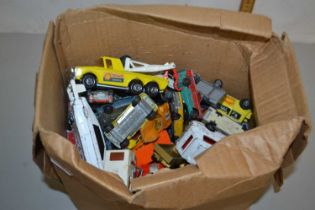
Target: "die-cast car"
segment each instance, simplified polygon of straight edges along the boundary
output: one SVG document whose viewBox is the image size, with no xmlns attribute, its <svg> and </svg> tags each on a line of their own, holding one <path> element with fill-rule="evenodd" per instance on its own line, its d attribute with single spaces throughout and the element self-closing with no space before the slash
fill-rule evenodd
<svg viewBox="0 0 315 210">
<path fill-rule="evenodd" d="M 186 162 L 177 151 L 175 145 L 173 144 L 155 144 L 154 147 L 154 153 L 152 157 L 153 160 L 162 164 L 166 167 L 173 169 L 180 167 L 180 166 L 185 164 Z"/>
<path fill-rule="evenodd" d="M 72 69 L 76 80 L 80 81 L 84 84 L 87 89 L 92 89 L 96 87 L 107 87 L 126 90 L 133 94 L 140 94 L 144 89 L 146 93 L 152 97 L 156 97 L 161 91 L 163 92 L 168 85 L 168 79 L 163 77 L 127 71 L 125 70 L 121 61 L 119 58 L 116 58 L 104 56 L 102 58 L 104 66 L 77 66 Z"/>
<path fill-rule="evenodd" d="M 200 105 L 201 97 L 197 90 L 195 82 L 193 70 L 187 69 L 183 70 L 178 73 L 179 77 L 179 82 L 178 86 L 182 89 L 181 92 L 182 98 L 187 108 L 188 115 L 190 120 L 195 119 L 201 118 L 202 117 L 202 113 Z"/>
<path fill-rule="evenodd" d="M 189 163 L 195 165 L 196 163 L 195 158 L 203 152 L 211 147 L 211 146 L 226 136 L 220 132 L 217 131 L 213 132 L 207 129 L 204 124 L 198 121 L 192 121 L 188 128 L 187 129 L 181 137 L 177 140 L 176 145 L 177 150 L 182 157 Z"/>
<path fill-rule="evenodd" d="M 161 131 L 169 127 L 172 123 L 170 111 L 168 102 L 158 106 L 158 108 L 156 116 L 152 120 L 148 120 L 141 126 L 140 131 L 143 143 L 149 143 L 154 141 L 159 138 Z"/>
<path fill-rule="evenodd" d="M 89 163 L 98 168 L 103 169 L 103 163 L 104 155 L 106 148 L 102 130 L 96 117 L 88 103 L 85 97 L 80 97 L 78 93 L 85 92 L 85 87 L 81 84 L 75 84 L 75 80 L 71 79 L 69 84 L 67 90 L 70 106 L 70 111 L 74 119 L 73 126 L 75 138 L 75 142 L 80 154 L 81 158 L 85 160 Z"/>
<path fill-rule="evenodd" d="M 131 150 L 125 149 L 127 150 L 107 150 L 106 153 L 104 161 L 104 170 L 110 172 L 117 174 L 123 181 L 126 186 L 130 185 L 129 184 L 130 179 L 131 179 L 137 176 L 136 159 L 134 154 Z"/>
<path fill-rule="evenodd" d="M 213 82 L 215 83 L 210 83 L 201 79 L 196 85 L 197 89 L 206 103 L 215 107 L 216 107 L 226 94 L 225 90 L 222 89 L 223 82 L 220 80 L 218 79 Z"/>
<path fill-rule="evenodd" d="M 96 90 L 98 91 L 88 91 L 87 94 L 87 98 L 89 103 L 94 103 L 101 104 L 112 103 L 113 101 L 113 91 L 110 90 L 106 91 L 100 90 Z"/>
<path fill-rule="evenodd" d="M 221 114 L 217 112 L 217 110 L 212 107 L 208 107 L 208 108 L 204 114 L 203 119 L 203 121 L 208 129 L 212 131 L 214 131 L 218 130 L 227 135 L 230 135 L 239 133 L 244 132 L 242 125 L 232 120 L 226 116 Z"/>
<path fill-rule="evenodd" d="M 243 126 L 244 130 L 248 130 L 250 126 L 249 125 L 249 120 L 251 119 L 252 113 L 251 108 L 251 104 L 249 99 L 245 99 L 239 100 L 229 95 L 226 95 L 220 103 L 219 103 L 217 111 L 223 115 L 227 116 L 228 117 L 234 121 L 241 124 Z"/>
<path fill-rule="evenodd" d="M 173 134 L 174 139 L 175 139 L 181 136 L 183 132 L 184 128 L 184 109 L 182 97 L 180 92 L 172 91 L 171 90 L 172 97 L 170 103 L 169 101 L 171 113 L 173 122 L 172 124 Z"/>
<path fill-rule="evenodd" d="M 118 148 L 123 148 L 127 147 L 129 143 L 128 139 L 130 139 L 141 127 L 145 122 L 147 118 L 152 120 L 155 116 L 158 108 L 154 101 L 145 93 L 141 93 L 140 95 L 135 97 L 131 104 L 118 116 L 116 120 L 108 124 L 105 128 L 105 136 Z"/>
</svg>

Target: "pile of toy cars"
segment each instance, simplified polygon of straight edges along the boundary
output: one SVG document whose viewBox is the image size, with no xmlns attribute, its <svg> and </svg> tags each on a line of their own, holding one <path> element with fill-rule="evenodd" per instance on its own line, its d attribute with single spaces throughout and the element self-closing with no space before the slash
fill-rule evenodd
<svg viewBox="0 0 315 210">
<path fill-rule="evenodd" d="M 252 113 L 249 99 L 239 100 L 227 94 L 223 88 L 223 82 L 219 79 L 211 83 L 203 80 L 200 76 L 188 68 L 177 72 L 175 63 L 167 63 L 163 65 L 152 65 L 133 60 L 128 55 L 117 58 L 102 56 L 103 66 L 76 66 L 71 69 L 71 77 L 67 90 L 69 101 L 68 128 L 67 132 L 69 140 L 77 147 L 82 159 L 100 169 L 118 174 L 127 186 L 131 178 L 155 173 L 159 170 L 165 168 L 173 169 L 190 164 L 196 164 L 195 158 L 214 144 L 228 135 L 237 134 L 249 129 Z"/>
</svg>

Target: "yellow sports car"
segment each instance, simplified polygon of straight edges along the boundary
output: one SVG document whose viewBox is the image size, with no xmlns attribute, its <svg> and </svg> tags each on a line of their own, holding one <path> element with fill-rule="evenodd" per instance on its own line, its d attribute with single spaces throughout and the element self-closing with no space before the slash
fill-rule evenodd
<svg viewBox="0 0 315 210">
<path fill-rule="evenodd" d="M 73 68 L 74 75 L 76 80 L 80 81 L 84 84 L 87 89 L 92 89 L 96 87 L 107 87 L 119 89 L 129 90 L 133 94 L 138 94 L 144 91 L 150 96 L 153 97 L 157 96 L 159 93 L 164 91 L 168 85 L 168 79 L 162 76 L 154 76 L 147 74 L 137 73 L 125 70 L 123 64 L 122 60 L 120 58 L 116 58 L 104 56 L 102 58 L 104 66 L 77 66 Z"/>
</svg>

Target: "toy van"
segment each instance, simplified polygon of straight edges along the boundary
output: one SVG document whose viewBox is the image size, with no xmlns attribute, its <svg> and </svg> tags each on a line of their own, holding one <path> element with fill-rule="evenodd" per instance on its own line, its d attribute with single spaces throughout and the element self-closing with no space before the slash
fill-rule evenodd
<svg viewBox="0 0 315 210">
<path fill-rule="evenodd" d="M 141 93 L 140 95 L 135 97 L 131 104 L 117 117 L 118 118 L 111 123 L 104 127 L 105 132 L 105 136 L 118 148 L 126 148 L 129 143 L 128 139 L 130 139 L 141 127 L 145 122 L 147 118 L 152 119 L 156 116 L 156 112 L 158 108 L 154 101 L 145 93 Z"/>
<path fill-rule="evenodd" d="M 107 150 L 105 155 L 104 164 L 104 170 L 110 172 L 117 174 L 123 181 L 126 186 L 130 185 L 129 184 L 130 179 L 131 179 L 137 176 L 136 159 L 134 153 L 130 150 L 126 149 L 124 150 Z"/>
<path fill-rule="evenodd" d="M 207 129 L 204 125 L 204 124 L 198 121 L 192 121 L 187 129 L 184 133 L 182 137 L 181 137 L 177 140 L 176 145 L 177 150 L 182 157 L 189 163 L 195 165 L 196 163 L 195 158 L 203 152 L 211 147 L 211 146 L 226 136 L 220 132 L 216 131 L 214 132 Z"/>
</svg>

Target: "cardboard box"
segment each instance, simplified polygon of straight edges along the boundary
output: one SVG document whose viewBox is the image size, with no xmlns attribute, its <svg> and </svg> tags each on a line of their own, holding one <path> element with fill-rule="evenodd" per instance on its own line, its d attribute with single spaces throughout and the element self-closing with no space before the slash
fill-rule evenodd
<svg viewBox="0 0 315 210">
<path fill-rule="evenodd" d="M 42 170 L 47 180 L 57 183 L 66 191 L 79 209 L 194 209 L 223 209 L 244 210 L 261 196 L 274 179 L 279 186 L 282 182 L 282 169 L 293 163 L 306 146 L 310 123 L 310 119 L 293 48 L 286 34 L 279 37 L 272 33 L 271 20 L 263 16 L 219 10 L 184 6 L 124 6 L 108 5 L 84 10 L 70 10 L 59 16 L 55 22 L 49 24 L 39 71 L 37 77 L 37 84 L 35 100 L 35 115 L 33 129 L 33 154 L 34 160 Z M 254 104 L 254 111 L 257 128 L 244 133 L 227 137 L 197 158 L 197 166 L 189 166 L 175 170 L 167 170 L 152 176 L 142 177 L 131 181 L 131 193 L 117 176 L 97 169 L 80 159 L 75 147 L 65 139 L 65 128 L 67 104 L 65 89 L 68 77 L 66 68 L 76 65 L 95 65 L 98 58 L 103 55 L 120 56 L 126 53 L 134 58 L 149 63 L 162 63 L 173 60 L 179 68 L 188 67 L 200 73 L 203 79 L 210 81 L 219 78 L 225 82 L 225 90 L 237 98 L 251 97 Z"/>
</svg>

